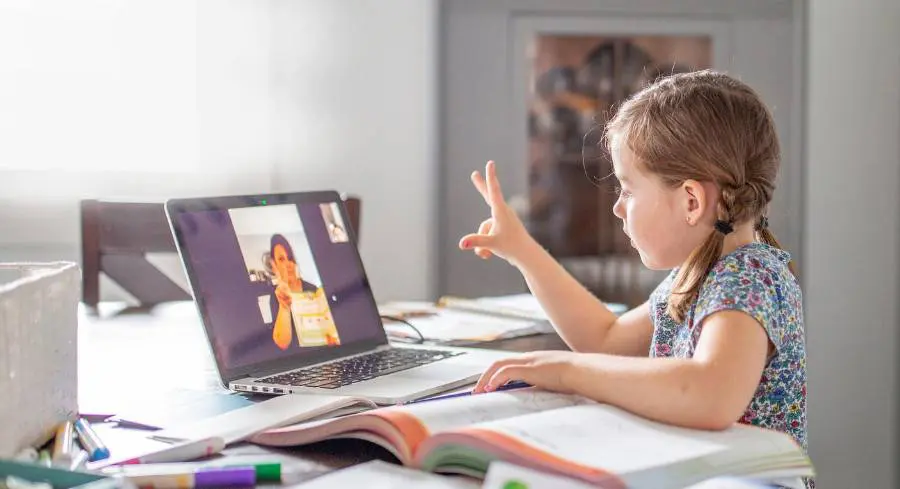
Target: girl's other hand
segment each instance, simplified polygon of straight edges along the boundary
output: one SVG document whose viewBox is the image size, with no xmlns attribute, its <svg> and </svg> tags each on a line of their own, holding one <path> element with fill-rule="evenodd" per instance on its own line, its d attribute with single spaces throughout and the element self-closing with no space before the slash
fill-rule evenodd
<svg viewBox="0 0 900 489">
<path fill-rule="evenodd" d="M 460 240 L 459 247 L 464 250 L 472 249 L 476 255 L 486 260 L 492 255 L 496 255 L 515 265 L 520 259 L 531 238 L 520 219 L 504 199 L 493 161 L 489 161 L 486 166 L 485 177 L 475 170 L 470 177 L 474 185 L 491 209 L 491 217 L 482 222 L 477 232 L 465 236 Z"/>
<path fill-rule="evenodd" d="M 521 381 L 542 389 L 565 393 L 571 393 L 571 387 L 566 379 L 570 376 L 578 357 L 576 353 L 564 351 L 539 351 L 511 358 L 500 360 L 492 364 L 482 375 L 474 388 L 473 393 L 491 392 L 508 382 Z"/>
</svg>

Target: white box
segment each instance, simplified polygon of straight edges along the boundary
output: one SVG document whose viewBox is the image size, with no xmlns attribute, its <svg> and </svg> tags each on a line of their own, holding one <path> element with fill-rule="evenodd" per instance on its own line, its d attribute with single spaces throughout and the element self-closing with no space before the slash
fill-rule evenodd
<svg viewBox="0 0 900 489">
<path fill-rule="evenodd" d="M 13 456 L 24 447 L 40 445 L 51 438 L 57 425 L 77 414 L 77 337 L 78 305 L 80 294 L 80 272 L 76 263 L 64 262 L 47 263 L 0 263 L 0 421 L 0 458 Z"/>
</svg>

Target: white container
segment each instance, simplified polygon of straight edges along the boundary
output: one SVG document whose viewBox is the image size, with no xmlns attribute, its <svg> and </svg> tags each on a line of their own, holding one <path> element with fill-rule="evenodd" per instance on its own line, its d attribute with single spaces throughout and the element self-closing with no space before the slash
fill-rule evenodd
<svg viewBox="0 0 900 489">
<path fill-rule="evenodd" d="M 78 303 L 80 295 L 80 272 L 76 263 L 64 262 L 48 263 L 0 263 L 0 458 L 13 456 L 26 446 L 38 446 L 51 438 L 58 423 L 77 415 L 77 339 Z"/>
</svg>

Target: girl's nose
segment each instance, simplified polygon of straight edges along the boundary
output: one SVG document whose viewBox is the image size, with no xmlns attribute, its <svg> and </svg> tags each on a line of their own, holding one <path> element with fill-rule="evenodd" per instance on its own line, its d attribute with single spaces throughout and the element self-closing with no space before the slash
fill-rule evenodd
<svg viewBox="0 0 900 489">
<path fill-rule="evenodd" d="M 624 220 L 625 216 L 625 211 L 623 203 L 621 198 L 618 198 L 613 207 L 613 212 L 615 216 L 619 218 Z"/>
</svg>

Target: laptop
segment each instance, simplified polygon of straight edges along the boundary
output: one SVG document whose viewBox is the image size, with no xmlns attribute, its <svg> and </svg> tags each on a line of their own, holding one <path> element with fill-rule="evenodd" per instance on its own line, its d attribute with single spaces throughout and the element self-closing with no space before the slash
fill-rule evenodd
<svg viewBox="0 0 900 489">
<path fill-rule="evenodd" d="M 334 190 L 263 195 L 173 199 L 166 202 L 165 209 L 222 384 L 232 391 L 276 395 L 297 393 L 360 396 L 382 405 L 407 402 L 471 384 L 493 362 L 511 355 L 505 351 L 389 343 L 370 287 L 342 199 Z"/>
</svg>

